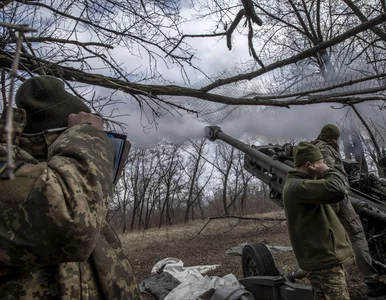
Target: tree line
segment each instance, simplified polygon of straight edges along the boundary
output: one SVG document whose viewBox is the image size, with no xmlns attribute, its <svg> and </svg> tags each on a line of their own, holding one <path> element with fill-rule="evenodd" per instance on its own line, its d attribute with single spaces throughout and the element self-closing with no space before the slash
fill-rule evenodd
<svg viewBox="0 0 386 300">
<path fill-rule="evenodd" d="M 115 195 L 110 209 L 109 218 L 116 228 L 124 232 L 136 229 L 144 230 L 149 228 L 166 226 L 214 216 L 235 215 L 241 216 L 247 214 L 266 212 L 279 208 L 268 199 L 269 190 L 266 186 L 243 169 L 243 153 L 223 143 L 212 144 L 204 138 L 178 144 L 165 140 L 158 142 L 154 147 L 145 149 L 135 147 L 131 150 L 123 176 L 115 188 Z"/>
</svg>

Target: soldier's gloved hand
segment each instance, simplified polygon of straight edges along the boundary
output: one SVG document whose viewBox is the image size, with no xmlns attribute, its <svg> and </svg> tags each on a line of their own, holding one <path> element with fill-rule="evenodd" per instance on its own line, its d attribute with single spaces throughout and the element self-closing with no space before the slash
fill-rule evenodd
<svg viewBox="0 0 386 300">
<path fill-rule="evenodd" d="M 77 114 L 70 114 L 68 118 L 68 127 L 70 127 L 87 123 L 97 128 L 98 129 L 103 130 L 103 119 L 99 116 L 89 113 L 81 112 Z"/>
<path fill-rule="evenodd" d="M 325 164 L 323 163 L 316 163 L 314 164 L 313 164 L 308 167 L 308 171 L 312 174 L 316 175 L 318 178 L 322 177 L 324 172 L 330 168 Z"/>
</svg>

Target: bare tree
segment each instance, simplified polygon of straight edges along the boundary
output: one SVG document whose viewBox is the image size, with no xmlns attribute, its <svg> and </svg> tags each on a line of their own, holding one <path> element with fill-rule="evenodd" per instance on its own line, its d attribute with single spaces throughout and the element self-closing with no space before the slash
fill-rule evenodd
<svg viewBox="0 0 386 300">
<path fill-rule="evenodd" d="M 243 202 L 245 202 L 249 186 L 249 182 L 253 176 L 245 171 L 243 167 L 244 162 L 243 158 L 244 154 L 240 151 L 236 151 L 234 158 L 234 163 L 232 166 L 232 174 L 229 186 L 229 202 L 228 206 L 232 208 L 233 213 L 236 214 L 242 210 Z"/>
<path fill-rule="evenodd" d="M 213 174 L 213 169 L 204 180 L 203 175 L 207 172 L 206 163 L 203 157 L 205 153 L 205 146 L 207 143 L 207 138 L 203 138 L 197 141 L 189 141 L 188 148 L 184 150 L 189 156 L 187 164 L 187 168 L 185 169 L 189 184 L 188 193 L 186 201 L 186 208 L 184 218 L 185 223 L 189 221 L 190 214 L 193 221 L 194 215 L 194 207 L 197 206 L 201 209 L 201 202 L 202 194 L 205 188 L 209 182 Z"/>
<path fill-rule="evenodd" d="M 183 35 L 180 30 L 183 19 L 180 14 L 179 1 L 119 1 L 105 0 L 96 2 L 91 0 L 74 1 L 70 0 L 49 2 L 16 0 L 4 2 L 1 7 L 3 22 L 12 23 L 26 23 L 39 30 L 25 37 L 20 58 L 20 81 L 36 74 L 48 74 L 62 78 L 77 95 L 81 96 L 80 89 L 90 93 L 90 87 L 104 87 L 111 93 L 107 96 L 88 99 L 90 105 L 101 103 L 96 109 L 101 109 L 106 101 L 110 101 L 117 90 L 122 92 L 130 99 L 135 99 L 141 107 L 148 107 L 154 118 L 163 114 L 158 108 L 162 107 L 164 112 L 172 108 L 196 111 L 186 106 L 166 99 L 161 96 L 188 96 L 219 103 L 245 105 L 268 105 L 285 107 L 326 102 L 355 103 L 385 98 L 379 96 L 359 97 L 355 94 L 345 97 L 338 95 L 308 99 L 296 97 L 277 100 L 275 94 L 264 97 L 231 97 L 218 87 L 259 77 L 269 71 L 291 65 L 306 66 L 308 58 L 319 66 L 322 73 L 326 73 L 331 66 L 331 53 L 347 47 L 356 49 L 355 41 L 359 39 L 366 40 L 368 45 L 378 45 L 373 36 L 380 37 L 374 33 L 369 39 L 361 33 L 368 33 L 368 29 L 380 31 L 374 27 L 386 21 L 386 13 L 381 10 L 380 1 L 371 1 L 367 6 L 375 11 L 366 22 L 354 15 L 348 5 L 341 6 L 338 0 L 326 2 L 322 1 L 272 1 L 266 5 L 261 2 L 245 1 L 241 3 L 221 1 L 198 2 L 199 19 L 211 15 L 221 18 L 215 20 L 218 28 L 233 22 L 239 11 L 246 18 L 249 26 L 247 39 L 252 57 L 260 57 L 259 69 L 225 78 L 219 78 L 207 85 L 196 89 L 170 85 L 159 70 L 158 65 L 179 67 L 184 79 L 188 82 L 186 68 L 198 70 L 193 61 L 198 56 L 186 41 L 190 38 L 214 38 L 220 36 L 227 37 L 227 31 L 200 35 Z M 15 52 L 15 35 L 12 29 L 1 26 L 0 68 L 8 72 Z M 118 50 L 124 51 L 126 56 L 141 56 L 149 62 L 145 68 L 127 70 L 116 54 Z M 290 33 L 292 38 L 288 43 L 281 40 L 286 35 L 270 33 Z M 253 38 L 263 45 L 258 51 L 254 50 Z M 273 49 L 277 49 L 287 57 L 280 60 Z M 268 25 L 263 27 L 252 27 L 252 23 Z M 307 96 L 315 92 L 311 90 L 303 94 Z M 298 37 L 306 37 L 304 45 L 299 42 L 304 40 Z M 153 81 L 164 85 L 148 84 Z M 333 50 L 336 45 L 342 45 Z"/>
<path fill-rule="evenodd" d="M 157 153 L 158 157 L 161 162 L 159 166 L 160 174 L 163 190 L 162 204 L 160 201 L 160 211 L 159 222 L 158 227 L 160 228 L 164 222 L 167 225 L 172 225 L 173 221 L 172 215 L 173 213 L 173 201 L 176 196 L 181 190 L 181 182 L 182 178 L 181 166 L 180 161 L 181 159 L 179 151 L 181 145 L 176 145 L 165 142 L 157 146 L 160 147 L 161 151 Z"/>
<path fill-rule="evenodd" d="M 214 164 L 220 174 L 221 181 L 222 185 L 222 201 L 223 211 L 225 215 L 229 215 L 228 187 L 230 179 L 232 167 L 234 160 L 235 149 L 226 145 L 222 143 L 218 143 L 216 149 L 216 156 Z"/>
<path fill-rule="evenodd" d="M 159 161 L 156 155 L 153 150 L 139 149 L 133 149 L 128 162 L 127 167 L 129 171 L 130 175 L 129 179 L 131 184 L 132 193 L 133 197 L 132 214 L 130 226 L 130 230 L 134 229 L 136 219 L 138 219 L 138 228 L 140 229 L 143 224 L 143 216 L 144 212 L 145 202 L 147 203 L 151 195 L 151 191 L 149 191 L 152 182 L 157 175 L 155 171 L 159 165 Z"/>
<path fill-rule="evenodd" d="M 128 227 L 128 220 L 129 220 L 128 216 L 131 202 L 132 202 L 132 190 L 130 189 L 127 171 L 125 170 L 120 181 L 118 183 L 114 188 L 114 195 L 112 203 L 110 206 L 109 215 L 108 219 L 111 221 L 114 221 L 116 227 L 120 229 L 123 233 L 127 231 Z"/>
</svg>

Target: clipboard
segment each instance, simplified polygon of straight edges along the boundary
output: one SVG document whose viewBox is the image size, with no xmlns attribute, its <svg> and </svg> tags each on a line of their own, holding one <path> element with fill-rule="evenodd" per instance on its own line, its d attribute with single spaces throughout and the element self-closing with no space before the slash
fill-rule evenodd
<svg viewBox="0 0 386 300">
<path fill-rule="evenodd" d="M 113 147 L 114 155 L 114 162 L 113 183 L 116 184 L 120 178 L 120 175 L 122 172 L 126 162 L 126 159 L 131 148 L 131 143 L 127 140 L 127 136 L 125 135 L 120 134 L 112 132 L 107 132 L 105 131 Z"/>
</svg>

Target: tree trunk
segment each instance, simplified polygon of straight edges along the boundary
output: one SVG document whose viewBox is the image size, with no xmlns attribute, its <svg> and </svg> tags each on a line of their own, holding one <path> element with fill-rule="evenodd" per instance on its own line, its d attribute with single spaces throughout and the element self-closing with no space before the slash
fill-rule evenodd
<svg viewBox="0 0 386 300">
<path fill-rule="evenodd" d="M 126 233 L 127 229 L 127 220 L 126 209 L 126 205 L 123 205 L 122 216 L 123 220 L 123 224 L 122 231 L 124 233 Z"/>
<path fill-rule="evenodd" d="M 142 195 L 143 199 L 141 202 L 141 205 L 139 214 L 138 223 L 138 229 L 141 230 L 143 223 L 142 219 L 143 215 L 144 203 L 145 199 L 144 198 L 145 192 L 143 196 Z"/>
<path fill-rule="evenodd" d="M 204 213 L 202 207 L 201 200 L 201 196 L 198 200 L 198 205 L 200 210 L 201 220 L 205 219 L 204 218 Z"/>
<path fill-rule="evenodd" d="M 135 223 L 135 219 L 137 211 L 137 205 L 135 205 L 135 200 L 134 202 L 132 214 L 132 217 L 130 225 L 130 231 L 133 231 Z"/>
<path fill-rule="evenodd" d="M 184 216 L 184 223 L 187 223 L 189 219 L 190 210 L 191 206 L 189 199 L 188 199 L 186 204 L 186 208 Z"/>
<path fill-rule="evenodd" d="M 223 190 L 222 197 L 223 206 L 224 212 L 225 215 L 229 215 L 229 213 L 227 201 L 227 182 L 228 178 L 226 177 L 224 180 Z"/>
</svg>

